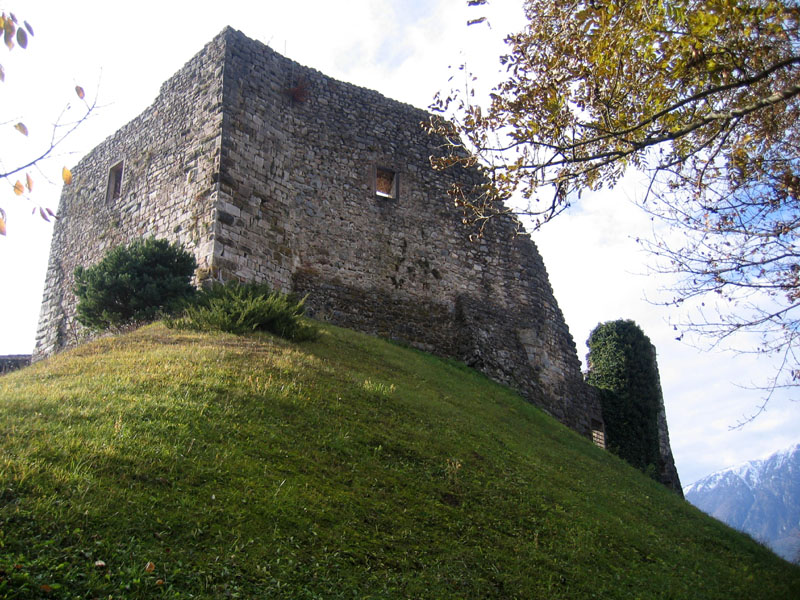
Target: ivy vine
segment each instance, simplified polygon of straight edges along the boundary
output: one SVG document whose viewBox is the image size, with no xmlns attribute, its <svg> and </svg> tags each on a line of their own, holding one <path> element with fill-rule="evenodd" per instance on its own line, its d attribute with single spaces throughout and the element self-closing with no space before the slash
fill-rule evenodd
<svg viewBox="0 0 800 600">
<path fill-rule="evenodd" d="M 658 414 L 663 401 L 654 346 L 640 328 L 632 320 L 617 320 L 597 325 L 587 341 L 589 370 L 587 382 L 599 390 L 606 432 L 607 447 L 630 464 L 657 479 L 661 469 L 661 460 L 659 446 Z"/>
</svg>

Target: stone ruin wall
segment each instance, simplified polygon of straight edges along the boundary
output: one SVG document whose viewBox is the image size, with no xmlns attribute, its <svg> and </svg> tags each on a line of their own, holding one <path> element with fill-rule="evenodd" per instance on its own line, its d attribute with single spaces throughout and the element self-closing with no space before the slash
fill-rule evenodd
<svg viewBox="0 0 800 600">
<path fill-rule="evenodd" d="M 220 125 L 222 118 L 221 58 L 224 51 L 224 41 L 217 38 L 163 85 L 153 105 L 94 149 L 73 168 L 73 182 L 63 190 L 53 235 L 34 355 L 36 359 L 78 342 L 84 333 L 74 320 L 76 298 L 72 292 L 74 267 L 96 263 L 110 249 L 137 239 L 153 236 L 179 242 L 196 255 L 199 264 L 207 266 L 211 255 L 212 210 L 216 197 L 216 177 L 219 171 Z M 106 201 L 109 172 L 119 161 L 123 162 L 121 197 L 110 202 Z"/>
<path fill-rule="evenodd" d="M 499 380 L 522 390 L 531 400 L 577 430 L 589 434 L 592 418 L 600 422 L 599 407 L 583 382 L 575 346 L 552 293 L 542 260 L 528 236 L 514 236 L 515 225 L 509 220 L 495 223 L 483 241 L 469 242 L 469 232 L 446 193 L 455 176 L 472 184 L 480 182 L 477 172 L 433 172 L 429 158 L 437 152 L 437 141 L 421 129 L 429 113 L 384 97 L 373 91 L 340 82 L 289 60 L 237 32 L 229 31 L 224 82 L 224 108 L 221 176 L 214 263 L 224 277 L 265 280 L 277 288 L 308 294 L 308 306 L 315 317 L 394 339 L 400 339 L 428 351 L 460 359 Z M 395 199 L 376 196 L 374 180 L 376 167 L 392 170 L 400 186 Z"/>
<path fill-rule="evenodd" d="M 657 364 L 657 349 L 651 342 L 650 346 L 651 358 L 655 367 L 655 371 L 659 393 L 658 401 L 659 405 L 656 417 L 656 428 L 658 432 L 658 437 L 659 453 L 661 460 L 659 466 L 658 480 L 683 498 L 683 491 L 671 448 L 666 412 L 664 403 L 659 371 Z"/>
<path fill-rule="evenodd" d="M 597 397 L 583 381 L 575 345 L 554 298 L 541 257 L 528 236 L 515 236 L 511 220 L 497 220 L 482 241 L 470 242 L 460 214 L 446 195 L 454 177 L 477 183 L 477 172 L 434 173 L 428 157 L 436 152 L 436 141 L 423 132 L 419 123 L 428 119 L 428 113 L 386 98 L 376 92 L 339 82 L 287 59 L 238 32 L 227 28 L 165 85 L 152 107 L 93 151 L 74 168 L 75 180 L 65 191 L 54 235 L 36 353 L 43 356 L 67 344 L 75 301 L 71 291 L 74 266 L 95 263 L 110 247 L 149 235 L 180 241 L 196 254 L 202 277 L 265 281 L 278 289 L 306 294 L 312 317 L 405 342 L 440 355 L 456 358 L 513 387 L 567 425 L 586 436 L 603 422 Z M 107 207 L 104 200 L 109 170 L 121 157 L 126 161 L 122 197 Z M 375 195 L 375 167 L 393 170 L 400 186 L 396 199 Z"/>
<path fill-rule="evenodd" d="M 28 366 L 31 362 L 31 355 L 2 355 L 0 358 L 0 375 L 2 375 Z"/>
</svg>

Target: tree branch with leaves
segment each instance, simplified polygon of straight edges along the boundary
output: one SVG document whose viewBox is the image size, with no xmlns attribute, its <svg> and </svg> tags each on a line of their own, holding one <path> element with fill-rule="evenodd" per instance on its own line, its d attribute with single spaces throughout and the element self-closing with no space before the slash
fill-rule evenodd
<svg viewBox="0 0 800 600">
<path fill-rule="evenodd" d="M 640 241 L 654 254 L 654 271 L 679 277 L 668 304 L 681 305 L 697 298 L 701 316 L 684 324 L 687 329 L 721 340 L 744 331 L 762 336 L 757 352 L 780 354 L 785 366 L 769 387 L 800 384 L 800 365 L 796 356 L 800 294 L 800 83 L 800 7 L 792 0 L 523 0 L 527 22 L 523 31 L 507 36 L 508 52 L 499 58 L 506 72 L 482 107 L 466 89 L 439 94 L 430 108 L 443 116 L 432 120 L 428 129 L 445 137 L 441 155 L 431 158 L 435 168 L 444 169 L 456 164 L 480 166 L 488 183 L 473 190 L 453 189 L 454 199 L 478 228 L 499 214 L 525 215 L 536 228 L 555 217 L 588 190 L 611 189 L 630 168 L 649 173 L 650 185 L 641 201 L 645 209 L 671 226 L 670 235 Z M 702 306 L 702 298 L 709 295 L 722 300 Z M 713 303 L 719 314 L 710 316 Z"/>
<path fill-rule="evenodd" d="M 64 109 L 52 128 L 49 142 L 42 147 L 35 149 L 31 157 L 21 160 L 19 164 L 8 166 L 0 164 L 0 179 L 8 182 L 15 196 L 23 197 L 32 203 L 34 213 L 38 211 L 41 217 L 47 221 L 57 217 L 51 208 L 42 206 L 34 201 L 31 196 L 34 189 L 34 180 L 30 171 L 34 168 L 38 169 L 71 134 L 87 120 L 95 108 L 96 101 L 88 102 L 82 86 L 75 86 L 75 92 L 83 107 L 80 117 L 72 122 L 65 122 L 65 116 L 70 107 L 69 103 Z M 3 12 L 0 18 L 0 29 L 3 33 L 4 43 L 10 52 L 16 48 L 27 49 L 29 41 L 34 35 L 33 27 L 26 21 L 20 22 L 14 14 Z M 13 119 L 0 125 L 0 127 L 12 127 L 20 135 L 28 137 L 30 128 L 22 121 Z M 0 205 L 0 235 L 6 235 L 6 212 Z M 71 184 L 72 174 L 67 167 L 62 167 L 61 176 L 64 184 Z M 0 65 L 0 82 L 4 82 L 6 73 L 2 65 Z"/>
</svg>

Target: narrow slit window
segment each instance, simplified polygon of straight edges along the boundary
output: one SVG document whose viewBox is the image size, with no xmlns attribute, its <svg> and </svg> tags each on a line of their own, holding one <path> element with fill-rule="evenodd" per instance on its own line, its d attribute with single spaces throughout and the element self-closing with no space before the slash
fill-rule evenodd
<svg viewBox="0 0 800 600">
<path fill-rule="evenodd" d="M 123 162 L 122 161 L 111 167 L 109 172 L 107 192 L 107 203 L 113 202 L 121 197 L 123 170 Z"/>
<path fill-rule="evenodd" d="M 397 173 L 389 169 L 379 167 L 376 169 L 375 182 L 375 191 L 376 195 L 386 198 L 396 199 L 398 195 L 398 177 Z"/>
</svg>

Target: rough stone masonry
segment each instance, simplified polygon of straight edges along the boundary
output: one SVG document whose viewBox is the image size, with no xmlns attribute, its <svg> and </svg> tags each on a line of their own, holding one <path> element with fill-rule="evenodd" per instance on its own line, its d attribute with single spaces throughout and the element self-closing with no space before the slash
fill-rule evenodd
<svg viewBox="0 0 800 600">
<path fill-rule="evenodd" d="M 2 355 L 0 358 L 0 375 L 20 369 L 29 365 L 31 361 L 31 355 Z"/>
<path fill-rule="evenodd" d="M 582 376 L 575 345 L 551 290 L 544 264 L 533 242 L 525 235 L 516 235 L 513 220 L 497 219 L 482 239 L 474 243 L 446 191 L 456 179 L 467 187 L 481 182 L 477 170 L 432 171 L 429 157 L 437 152 L 437 141 L 421 129 L 430 114 L 302 66 L 227 27 L 165 84 L 152 106 L 89 153 L 73 170 L 73 184 L 64 190 L 54 233 L 35 352 L 41 358 L 77 340 L 72 270 L 98 261 L 111 247 L 150 235 L 181 243 L 198 258 L 197 281 L 211 278 L 265 281 L 280 290 L 308 294 L 307 306 L 313 317 L 404 342 L 439 355 L 455 358 L 520 391 L 529 400 L 581 434 L 599 437 L 603 429 L 600 403 Z"/>
</svg>

